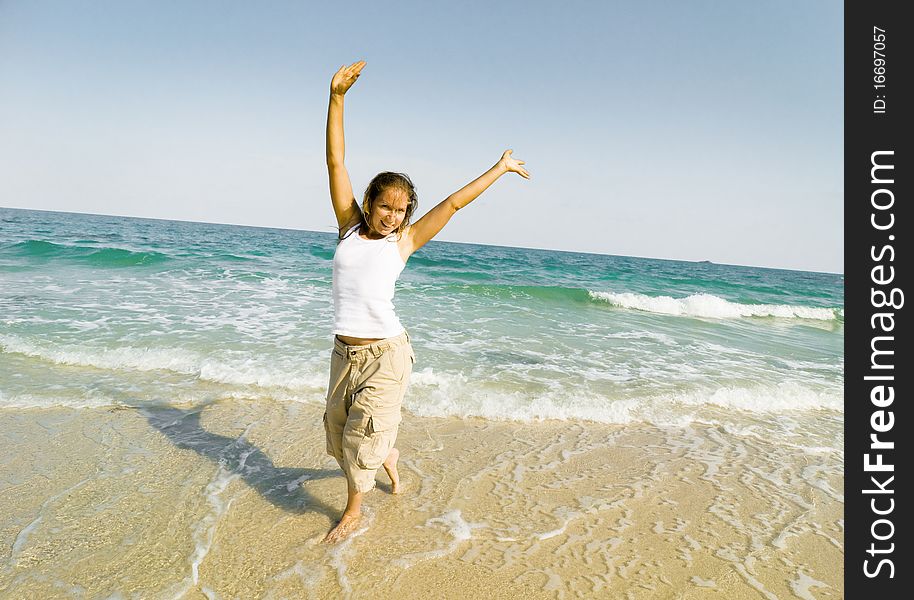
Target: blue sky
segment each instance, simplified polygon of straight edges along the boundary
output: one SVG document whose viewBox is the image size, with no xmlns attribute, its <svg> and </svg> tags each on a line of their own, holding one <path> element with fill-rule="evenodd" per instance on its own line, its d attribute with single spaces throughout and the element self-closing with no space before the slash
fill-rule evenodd
<svg viewBox="0 0 914 600">
<path fill-rule="evenodd" d="M 0 202 L 1 206 L 333 231 L 323 149 L 329 79 L 338 66 L 363 58 L 368 64 L 346 103 L 347 162 L 358 197 L 376 171 L 407 171 L 419 187 L 421 214 L 493 164 L 507 147 L 525 161 L 534 179 L 504 178 L 452 220 L 437 238 L 443 240 L 837 272 L 843 272 L 843 4 L 833 1 L 541 2 L 410 2 L 382 8 L 383 3 L 229 2 L 41 2 L 2 0 L 0 4 Z"/>
</svg>

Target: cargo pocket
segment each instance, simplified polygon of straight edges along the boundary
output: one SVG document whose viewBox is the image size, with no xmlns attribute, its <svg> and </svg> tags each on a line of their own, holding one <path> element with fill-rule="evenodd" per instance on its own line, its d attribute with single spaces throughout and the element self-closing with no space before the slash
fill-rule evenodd
<svg viewBox="0 0 914 600">
<path fill-rule="evenodd" d="M 387 416 L 375 416 L 369 417 L 364 436 L 360 442 L 356 458 L 357 465 L 363 469 L 379 469 L 395 443 L 399 421 L 399 414 Z"/>
</svg>

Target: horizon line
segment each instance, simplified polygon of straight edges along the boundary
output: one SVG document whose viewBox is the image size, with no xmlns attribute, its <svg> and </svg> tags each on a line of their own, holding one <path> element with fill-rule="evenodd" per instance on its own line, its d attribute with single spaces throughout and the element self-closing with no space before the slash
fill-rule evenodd
<svg viewBox="0 0 914 600">
<path fill-rule="evenodd" d="M 693 260 L 644 256 L 612 254 L 579 250 L 566 250 L 550 248 L 542 248 L 530 246 L 511 246 L 473 242 L 464 242 L 432 239 L 429 243 L 439 243 L 484 246 L 499 248 L 511 248 L 575 254 L 586 254 L 590 255 L 665 261 L 670 262 L 680 262 L 693 264 L 706 263 L 723 266 L 820 274 L 844 276 L 844 272 L 819 271 L 781 267 L 776 267 L 717 262 L 710 260 Z M 299 231 L 312 233 L 332 235 L 332 232 L 318 231 L 307 229 L 209 221 L 198 221 L 183 219 L 99 213 L 0 206 L 0 209 L 18 210 L 107 217 L 128 218 L 147 220 L 214 225 L 222 225 L 263 229 L 273 229 L 281 231 Z"/>
</svg>

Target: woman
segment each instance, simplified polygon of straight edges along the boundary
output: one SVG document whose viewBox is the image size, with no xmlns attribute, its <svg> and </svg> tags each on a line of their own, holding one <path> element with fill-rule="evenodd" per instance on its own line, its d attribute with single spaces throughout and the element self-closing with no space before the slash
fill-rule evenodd
<svg viewBox="0 0 914 600">
<path fill-rule="evenodd" d="M 335 457 L 347 478 L 348 501 L 340 522 L 326 535 L 324 542 L 335 542 L 349 535 L 358 525 L 363 494 L 373 488 L 376 471 L 382 465 L 392 481 L 392 493 L 401 492 L 397 467 L 399 451 L 394 448 L 403 398 L 415 358 L 407 333 L 396 317 L 392 301 L 395 283 L 411 254 L 431 240 L 460 208 L 465 207 L 505 173 L 514 172 L 529 180 L 529 174 L 507 149 L 496 165 L 433 208 L 415 223 L 409 222 L 419 203 L 411 180 L 403 174 L 386 172 L 377 175 L 367 186 L 361 209 L 355 199 L 344 162 L 343 97 L 358 78 L 366 63 L 362 61 L 341 68 L 332 77 L 326 136 L 326 153 L 332 203 L 339 227 L 339 239 L 333 262 L 334 333 L 335 339 L 324 423 L 328 453 Z"/>
</svg>

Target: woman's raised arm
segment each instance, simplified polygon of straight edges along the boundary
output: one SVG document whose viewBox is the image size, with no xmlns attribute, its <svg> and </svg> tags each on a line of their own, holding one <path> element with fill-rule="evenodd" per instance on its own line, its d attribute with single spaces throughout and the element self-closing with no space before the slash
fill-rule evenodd
<svg viewBox="0 0 914 600">
<path fill-rule="evenodd" d="M 326 158 L 328 169 L 331 200 L 341 233 L 344 227 L 354 223 L 360 216 L 360 210 L 353 194 L 350 178 L 344 163 L 345 153 L 343 118 L 344 96 L 358 78 L 362 69 L 367 64 L 363 61 L 359 61 L 348 66 L 344 65 L 334 74 L 331 82 L 326 134 Z"/>
<path fill-rule="evenodd" d="M 474 200 L 499 178 L 506 173 L 513 172 L 528 180 L 531 176 L 522 166 L 526 162 L 512 158 L 513 150 L 506 150 L 499 161 L 486 172 L 448 197 L 433 208 L 409 228 L 408 238 L 410 242 L 410 253 L 414 252 L 423 246 L 435 236 L 447 223 L 456 212 Z"/>
</svg>

